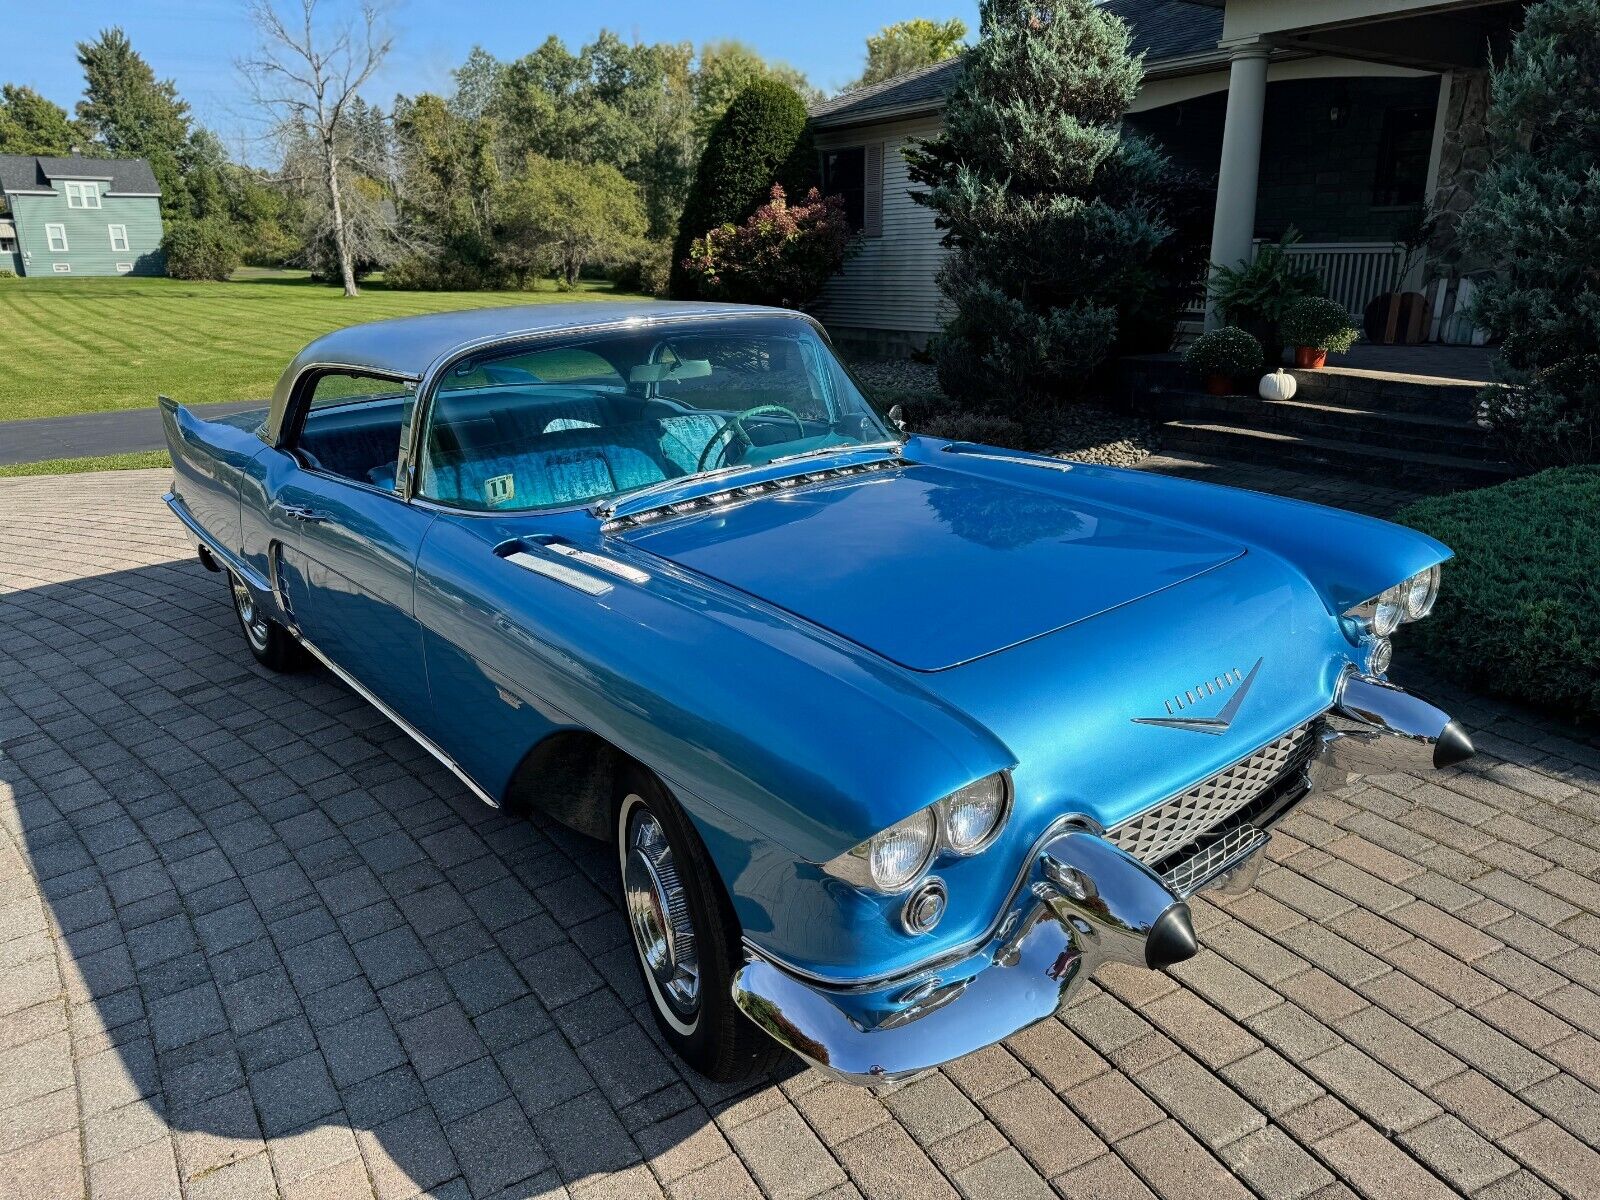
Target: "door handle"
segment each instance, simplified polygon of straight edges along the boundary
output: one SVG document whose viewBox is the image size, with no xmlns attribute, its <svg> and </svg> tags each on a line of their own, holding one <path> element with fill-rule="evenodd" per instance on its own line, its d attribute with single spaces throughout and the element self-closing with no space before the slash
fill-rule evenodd
<svg viewBox="0 0 1600 1200">
<path fill-rule="evenodd" d="M 328 520 L 328 514 L 300 506 L 289 505 L 283 507 L 282 511 L 285 516 L 295 520 L 307 523 L 318 523 Z"/>
</svg>

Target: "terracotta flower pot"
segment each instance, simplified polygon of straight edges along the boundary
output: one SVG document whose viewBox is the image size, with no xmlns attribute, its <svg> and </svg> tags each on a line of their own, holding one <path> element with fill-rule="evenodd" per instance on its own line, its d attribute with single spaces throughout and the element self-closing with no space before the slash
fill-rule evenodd
<svg viewBox="0 0 1600 1200">
<path fill-rule="evenodd" d="M 1319 348 L 1298 345 L 1295 349 L 1295 366 L 1300 369 L 1320 369 L 1325 366 L 1327 355 L 1327 350 Z"/>
<path fill-rule="evenodd" d="M 1234 393 L 1232 376 L 1214 371 L 1206 376 L 1205 387 L 1207 394 L 1215 396 L 1226 396 Z"/>
</svg>

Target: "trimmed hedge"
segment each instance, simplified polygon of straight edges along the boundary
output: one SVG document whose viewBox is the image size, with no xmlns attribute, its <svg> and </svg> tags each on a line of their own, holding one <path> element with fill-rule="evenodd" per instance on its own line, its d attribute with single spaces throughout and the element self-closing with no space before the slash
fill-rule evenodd
<svg viewBox="0 0 1600 1200">
<path fill-rule="evenodd" d="M 675 299 L 700 299 L 694 276 L 683 267 L 692 241 L 725 224 L 740 225 L 767 201 L 774 182 L 783 186 L 787 195 L 804 197 L 816 173 L 816 155 L 810 138 L 804 101 L 792 86 L 764 77 L 754 81 L 738 94 L 710 133 L 682 213 L 672 252 L 670 290 Z"/>
<path fill-rule="evenodd" d="M 1600 718 L 1600 464 L 1555 469 L 1492 487 L 1424 500 L 1399 513 L 1397 520 L 1434 536 L 1453 548 L 1457 558 L 1446 565 L 1441 595 L 1433 615 L 1399 635 L 1407 645 L 1417 645 L 1440 671 L 1468 684 L 1580 720 Z"/>
</svg>

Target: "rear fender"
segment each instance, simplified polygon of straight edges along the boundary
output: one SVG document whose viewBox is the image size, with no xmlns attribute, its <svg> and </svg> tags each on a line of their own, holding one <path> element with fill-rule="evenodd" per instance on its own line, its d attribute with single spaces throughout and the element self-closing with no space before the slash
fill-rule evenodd
<svg viewBox="0 0 1600 1200">
<path fill-rule="evenodd" d="M 239 559 L 241 544 L 240 478 L 245 468 L 265 446 L 254 433 L 236 425 L 205 421 L 169 397 L 162 396 L 159 400 L 163 429 L 174 470 L 172 492 L 194 523 L 226 561 Z"/>
</svg>

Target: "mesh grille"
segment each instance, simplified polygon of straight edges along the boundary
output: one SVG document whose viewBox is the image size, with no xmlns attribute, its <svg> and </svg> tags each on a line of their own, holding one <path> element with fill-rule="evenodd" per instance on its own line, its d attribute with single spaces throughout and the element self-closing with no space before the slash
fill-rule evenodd
<svg viewBox="0 0 1600 1200">
<path fill-rule="evenodd" d="M 1159 804 L 1110 830 L 1106 836 L 1115 844 L 1146 863 L 1154 863 L 1191 843 L 1272 786 L 1288 770 L 1298 765 L 1314 724 L 1309 722 L 1276 739 L 1246 759 L 1226 769 L 1180 795 Z"/>
</svg>

